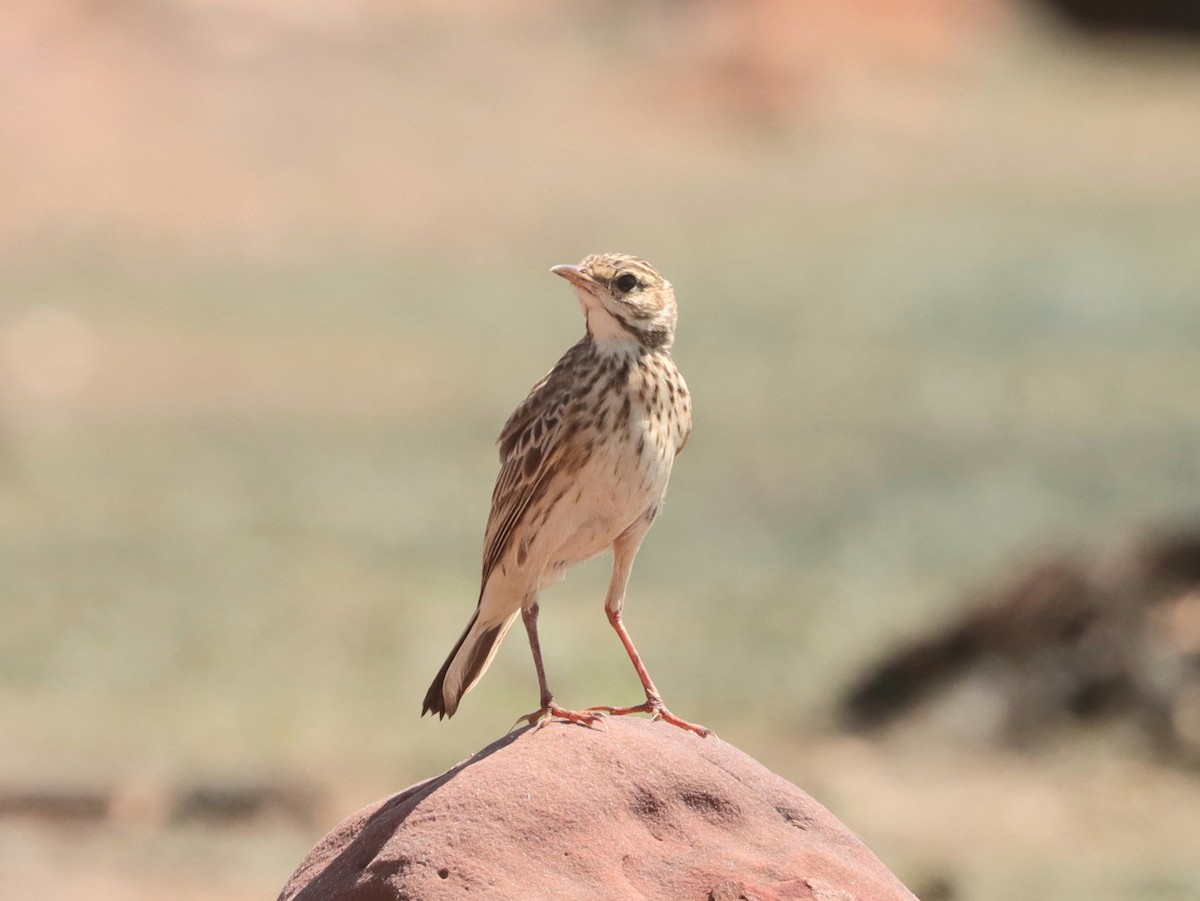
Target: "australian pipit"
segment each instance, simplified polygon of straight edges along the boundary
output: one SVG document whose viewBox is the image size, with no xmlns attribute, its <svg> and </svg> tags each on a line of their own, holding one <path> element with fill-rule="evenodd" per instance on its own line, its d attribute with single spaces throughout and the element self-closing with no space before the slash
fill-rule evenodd
<svg viewBox="0 0 1200 901">
<path fill-rule="evenodd" d="M 590 725 L 603 715 L 642 712 L 703 736 L 710 731 L 676 717 L 666 708 L 623 623 L 622 608 L 634 558 L 662 506 L 675 457 L 685 446 L 691 429 L 690 396 L 670 353 L 676 325 L 676 305 L 672 286 L 646 261 L 625 255 L 605 254 L 586 257 L 579 266 L 559 265 L 550 270 L 573 284 L 586 318 L 586 334 L 558 362 L 511 415 L 499 437 L 501 465 L 485 535 L 481 593 L 475 613 L 428 690 L 422 712 L 452 717 L 461 699 L 482 677 L 519 612 L 526 627 L 539 683 L 541 708 L 521 719 L 534 723 L 554 718 Z M 539 591 L 563 578 L 568 567 L 612 548 L 615 563 L 605 602 L 607 617 L 620 638 L 645 689 L 646 703 L 629 707 L 594 707 L 578 712 L 559 707 L 548 688 L 537 633 Z"/>
</svg>

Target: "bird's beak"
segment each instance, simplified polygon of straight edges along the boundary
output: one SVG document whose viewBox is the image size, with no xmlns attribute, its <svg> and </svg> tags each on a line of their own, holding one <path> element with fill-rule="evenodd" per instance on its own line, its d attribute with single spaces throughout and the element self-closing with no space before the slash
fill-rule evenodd
<svg viewBox="0 0 1200 901">
<path fill-rule="evenodd" d="M 566 279 L 578 288 L 586 290 L 592 290 L 597 287 L 597 283 L 578 266 L 574 265 L 560 264 L 551 268 L 550 271 Z"/>
</svg>

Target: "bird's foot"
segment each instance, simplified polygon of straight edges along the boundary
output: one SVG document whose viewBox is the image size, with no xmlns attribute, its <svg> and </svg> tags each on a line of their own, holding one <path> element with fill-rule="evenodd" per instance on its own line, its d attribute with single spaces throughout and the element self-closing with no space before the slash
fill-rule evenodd
<svg viewBox="0 0 1200 901">
<path fill-rule="evenodd" d="M 538 710 L 518 718 L 514 726 L 525 723 L 539 729 L 553 720 L 558 720 L 589 727 L 597 723 L 602 723 L 605 714 L 599 710 L 574 711 L 563 708 L 550 701 L 545 704 Z"/>
<path fill-rule="evenodd" d="M 714 734 L 711 730 L 703 726 L 686 721 L 671 713 L 665 706 L 659 697 L 650 697 L 646 702 L 640 705 L 625 707 L 598 706 L 589 708 L 584 712 L 605 715 L 620 716 L 638 713 L 648 713 L 653 721 L 660 720 L 697 735 L 703 738 Z"/>
</svg>

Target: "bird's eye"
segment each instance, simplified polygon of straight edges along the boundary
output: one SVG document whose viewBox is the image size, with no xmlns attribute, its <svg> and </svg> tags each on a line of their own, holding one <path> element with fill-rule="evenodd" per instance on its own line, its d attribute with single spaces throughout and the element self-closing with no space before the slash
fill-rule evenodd
<svg viewBox="0 0 1200 901">
<path fill-rule="evenodd" d="M 615 280 L 615 285 L 622 293 L 628 293 L 640 287 L 640 283 L 635 275 L 628 273 L 624 273 Z"/>
</svg>

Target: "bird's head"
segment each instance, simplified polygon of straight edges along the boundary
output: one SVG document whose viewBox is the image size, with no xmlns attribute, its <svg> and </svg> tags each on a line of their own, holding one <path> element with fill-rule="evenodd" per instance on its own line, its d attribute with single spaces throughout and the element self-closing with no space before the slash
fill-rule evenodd
<svg viewBox="0 0 1200 901">
<path fill-rule="evenodd" d="M 550 270 L 574 284 L 587 321 L 588 331 L 596 341 L 603 343 L 634 344 L 647 348 L 669 348 L 674 338 L 677 314 L 672 286 L 645 260 L 622 254 L 600 254 L 586 257 L 579 265 L 557 265 Z"/>
</svg>

